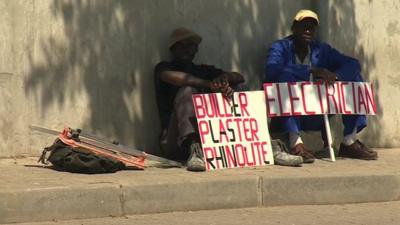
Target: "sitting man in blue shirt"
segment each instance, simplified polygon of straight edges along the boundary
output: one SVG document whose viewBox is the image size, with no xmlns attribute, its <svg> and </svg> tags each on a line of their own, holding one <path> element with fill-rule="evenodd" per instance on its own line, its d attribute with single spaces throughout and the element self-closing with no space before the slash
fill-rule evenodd
<svg viewBox="0 0 400 225">
<path fill-rule="evenodd" d="M 328 83 L 332 83 L 337 80 L 344 81 L 363 82 L 360 72 L 361 68 L 359 62 L 355 59 L 342 54 L 327 44 L 314 39 L 316 29 L 319 24 L 319 20 L 317 14 L 310 10 L 300 10 L 294 18 L 292 26 L 292 35 L 280 40 L 274 42 L 269 50 L 265 72 L 265 82 L 292 82 L 316 80 L 322 80 Z M 298 116 L 276 117 L 271 119 L 270 128 L 271 132 L 283 132 L 288 135 L 291 154 L 298 155 L 303 157 L 304 162 L 313 163 L 315 158 L 314 154 L 304 146 L 300 135 L 300 131 L 314 130 L 321 131 L 322 137 L 324 141 L 324 147 L 328 146 L 326 135 L 324 127 L 323 116 Z M 342 115 L 342 119 L 344 127 L 344 138 L 340 146 L 339 152 L 339 156 L 344 157 L 368 160 L 373 160 L 377 159 L 377 153 L 366 146 L 356 138 L 357 133 L 361 131 L 367 124 L 365 115 Z"/>
</svg>

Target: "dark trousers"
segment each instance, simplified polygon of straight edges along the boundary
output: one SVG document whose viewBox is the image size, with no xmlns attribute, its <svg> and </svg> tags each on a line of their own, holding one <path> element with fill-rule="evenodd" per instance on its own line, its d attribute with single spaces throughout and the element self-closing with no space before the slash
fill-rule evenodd
<svg viewBox="0 0 400 225">
<path fill-rule="evenodd" d="M 195 113 L 193 104 L 192 99 L 192 94 L 198 93 L 196 89 L 189 86 L 185 86 L 180 88 L 175 98 L 171 117 L 168 128 L 163 130 L 160 137 L 160 141 L 161 149 L 164 155 L 169 158 L 181 160 L 185 160 L 188 156 L 187 150 L 182 148 L 182 144 L 185 139 L 190 135 L 197 133 L 197 125 Z"/>
</svg>

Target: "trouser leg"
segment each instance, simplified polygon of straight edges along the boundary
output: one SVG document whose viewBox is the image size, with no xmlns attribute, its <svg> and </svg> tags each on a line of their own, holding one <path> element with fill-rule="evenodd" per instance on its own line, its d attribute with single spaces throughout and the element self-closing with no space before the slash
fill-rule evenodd
<svg viewBox="0 0 400 225">
<path fill-rule="evenodd" d="M 271 117 L 270 128 L 270 132 L 277 133 L 287 133 L 291 132 L 295 133 L 299 133 L 300 129 L 300 121 L 298 117 L 273 117 L 272 119 Z"/>
<path fill-rule="evenodd" d="M 177 121 L 178 135 L 177 142 L 180 147 L 185 139 L 190 135 L 197 133 L 197 124 L 195 112 L 192 99 L 192 94 L 197 93 L 196 89 L 188 86 L 181 88 L 176 96 L 174 104 L 174 111 L 176 115 Z"/>
<path fill-rule="evenodd" d="M 357 133 L 367 126 L 367 120 L 365 115 L 342 115 L 342 123 L 343 121 L 344 128 L 343 132 L 344 136 L 352 134 L 355 130 Z M 356 82 L 363 82 L 363 79 L 361 74 L 360 73 L 351 79 L 346 79 L 346 77 L 344 77 L 343 81 Z"/>
<path fill-rule="evenodd" d="M 196 93 L 196 89 L 188 86 L 180 88 L 177 94 L 174 101 L 174 106 L 170 121 L 169 126 L 165 133 L 161 138 L 161 146 L 164 153 L 172 158 L 182 159 L 183 160 L 187 158 L 188 154 L 182 147 L 183 142 L 188 136 L 197 134 L 197 125 L 195 117 L 195 113 L 192 100 L 192 94 Z"/>
<path fill-rule="evenodd" d="M 357 133 L 367 126 L 367 122 L 366 117 L 365 115 L 342 115 L 342 121 L 344 126 L 344 130 L 343 132 L 344 136 L 351 134 L 355 129 Z"/>
</svg>

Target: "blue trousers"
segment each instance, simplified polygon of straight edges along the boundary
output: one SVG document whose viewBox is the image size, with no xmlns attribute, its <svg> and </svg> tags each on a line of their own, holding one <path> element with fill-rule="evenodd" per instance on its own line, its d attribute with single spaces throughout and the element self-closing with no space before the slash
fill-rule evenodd
<svg viewBox="0 0 400 225">
<path fill-rule="evenodd" d="M 323 115 L 319 115 L 317 116 L 297 116 L 279 117 L 275 117 L 271 119 L 270 128 L 270 132 L 282 132 L 287 133 L 289 132 L 298 133 L 301 131 L 321 131 L 323 137 L 326 135 L 325 132 Z M 367 125 L 366 116 L 364 115 L 342 115 L 342 120 L 344 127 L 343 136 L 347 135 L 352 133 L 354 129 L 357 129 L 357 132 L 361 131 Z"/>
<path fill-rule="evenodd" d="M 299 133 L 299 131 L 321 131 L 322 137 L 324 138 L 326 137 L 324 125 L 323 115 L 319 115 L 317 116 L 297 116 L 279 117 L 275 117 L 271 119 L 270 128 L 270 132 L 289 133 L 287 132 Z M 357 133 L 367 126 L 367 121 L 365 115 L 342 115 L 342 121 L 344 126 L 344 130 L 343 132 L 344 136 L 352 133 L 354 129 L 357 129 Z M 279 77 L 277 82 L 297 82 L 298 80 L 293 75 L 288 73 L 284 73 Z M 361 74 L 357 74 L 353 79 L 344 79 L 343 81 L 363 82 Z"/>
</svg>

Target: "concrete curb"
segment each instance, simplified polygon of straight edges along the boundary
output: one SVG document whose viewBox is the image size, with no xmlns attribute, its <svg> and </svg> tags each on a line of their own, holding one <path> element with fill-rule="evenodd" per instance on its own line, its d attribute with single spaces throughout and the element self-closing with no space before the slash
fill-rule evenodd
<svg viewBox="0 0 400 225">
<path fill-rule="evenodd" d="M 151 167 L 143 171 L 121 171 L 114 174 L 87 175 L 59 172 L 38 166 L 35 158 L 0 160 L 0 223 L 15 223 L 94 218 L 135 214 L 146 214 L 177 211 L 190 211 L 268 206 L 359 203 L 367 202 L 400 201 L 400 149 L 388 149 L 380 152 L 380 159 L 376 161 L 369 161 L 340 159 L 334 163 L 318 160 L 313 164 L 308 164 L 298 168 L 273 166 L 225 170 L 201 173 L 194 173 L 181 169 L 163 169 Z"/>
<path fill-rule="evenodd" d="M 123 186 L 124 212 L 127 214 L 140 214 L 155 213 L 177 211 L 190 211 L 206 209 L 241 208 L 261 205 L 261 197 L 259 193 L 260 188 L 258 185 L 260 178 L 255 176 L 242 176 L 235 177 L 225 177 L 218 179 L 205 179 L 194 182 L 186 181 L 175 183 L 157 185 L 135 186 Z"/>
<path fill-rule="evenodd" d="M 120 216 L 132 214 L 142 214 L 177 211 L 188 211 L 266 206 L 289 205 L 330 204 L 390 201 L 400 200 L 400 176 L 396 175 L 368 176 L 275 178 L 267 178 L 260 176 L 240 176 L 224 177 L 220 179 L 204 179 L 194 182 L 183 181 L 148 185 L 122 185 L 100 184 L 93 187 L 59 187 L 7 192 L 0 192 L 0 223 L 13 223 L 91 218 L 113 216 Z"/>
<path fill-rule="evenodd" d="M 396 175 L 368 175 L 366 176 L 322 177 L 309 177 L 285 179 L 271 179 L 264 183 L 263 188 L 264 192 L 263 197 L 264 206 L 295 205 L 335 204 L 372 202 L 395 201 L 400 200 L 400 176 Z"/>
<path fill-rule="evenodd" d="M 120 198 L 120 188 L 115 185 L 102 185 L 98 187 L 83 187 L 85 186 L 75 187 L 45 188 L 20 191 L 0 192 L 0 223 L 15 223 L 37 221 L 45 221 L 62 219 L 85 218 L 90 218 L 110 216 L 123 216 Z"/>
</svg>

